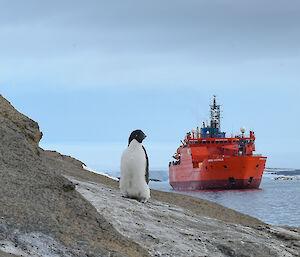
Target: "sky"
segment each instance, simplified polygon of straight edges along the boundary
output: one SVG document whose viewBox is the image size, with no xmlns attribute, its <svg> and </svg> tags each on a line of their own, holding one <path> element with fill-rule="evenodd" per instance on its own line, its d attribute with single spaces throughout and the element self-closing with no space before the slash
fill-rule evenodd
<svg viewBox="0 0 300 257">
<path fill-rule="evenodd" d="M 44 135 L 41 143 L 42 147 L 71 155 L 85 162 L 87 166 L 100 170 L 118 170 L 121 154 L 126 146 L 130 131 L 141 128 L 148 136 L 144 143 L 150 159 L 150 169 L 168 169 L 168 163 L 187 132 L 209 118 L 209 104 L 214 94 L 222 105 L 223 115 L 220 128 L 229 134 L 238 133 L 241 125 L 256 132 L 256 152 L 268 156 L 267 167 L 300 167 L 299 104 L 300 90 L 300 2 L 295 0 L 252 1 L 230 0 L 187 0 L 142 1 L 138 0 L 82 1 L 0 1 L 0 93 L 10 101 L 17 109 L 38 122 Z"/>
</svg>

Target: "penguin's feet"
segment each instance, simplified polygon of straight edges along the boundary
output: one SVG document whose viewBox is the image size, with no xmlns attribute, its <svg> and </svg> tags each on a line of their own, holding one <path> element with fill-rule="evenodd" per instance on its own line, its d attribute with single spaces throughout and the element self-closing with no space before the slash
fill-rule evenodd
<svg viewBox="0 0 300 257">
<path fill-rule="evenodd" d="M 139 201 L 143 203 L 146 203 L 147 202 L 147 198 L 145 196 L 143 199 L 142 197 Z"/>
</svg>

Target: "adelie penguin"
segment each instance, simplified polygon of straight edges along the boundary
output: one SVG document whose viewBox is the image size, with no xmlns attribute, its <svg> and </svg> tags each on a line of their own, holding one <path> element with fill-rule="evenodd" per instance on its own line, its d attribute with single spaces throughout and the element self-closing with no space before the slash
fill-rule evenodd
<svg viewBox="0 0 300 257">
<path fill-rule="evenodd" d="M 150 197 L 150 190 L 148 185 L 149 181 L 149 168 L 148 157 L 145 149 L 142 143 L 146 136 L 142 130 L 136 130 L 131 133 L 128 143 L 128 147 L 124 151 L 121 158 L 121 167 L 120 188 L 121 192 L 124 197 L 136 199 L 142 202 L 146 202 Z"/>
</svg>

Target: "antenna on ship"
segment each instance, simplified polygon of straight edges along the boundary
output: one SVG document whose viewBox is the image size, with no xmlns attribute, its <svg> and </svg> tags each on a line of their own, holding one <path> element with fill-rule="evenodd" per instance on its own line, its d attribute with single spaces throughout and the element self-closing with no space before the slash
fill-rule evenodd
<svg viewBox="0 0 300 257">
<path fill-rule="evenodd" d="M 213 128 L 217 128 L 220 129 L 220 123 L 221 115 L 220 104 L 219 106 L 216 102 L 216 95 L 213 95 L 213 102 L 210 106 L 210 111 L 211 125 Z"/>
</svg>

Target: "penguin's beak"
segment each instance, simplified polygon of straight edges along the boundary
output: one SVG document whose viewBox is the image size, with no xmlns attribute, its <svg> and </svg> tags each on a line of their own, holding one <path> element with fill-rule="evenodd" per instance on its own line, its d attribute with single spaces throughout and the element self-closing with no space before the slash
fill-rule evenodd
<svg viewBox="0 0 300 257">
<path fill-rule="evenodd" d="M 144 138 L 142 139 L 145 139 L 147 137 L 144 133 Z"/>
</svg>

